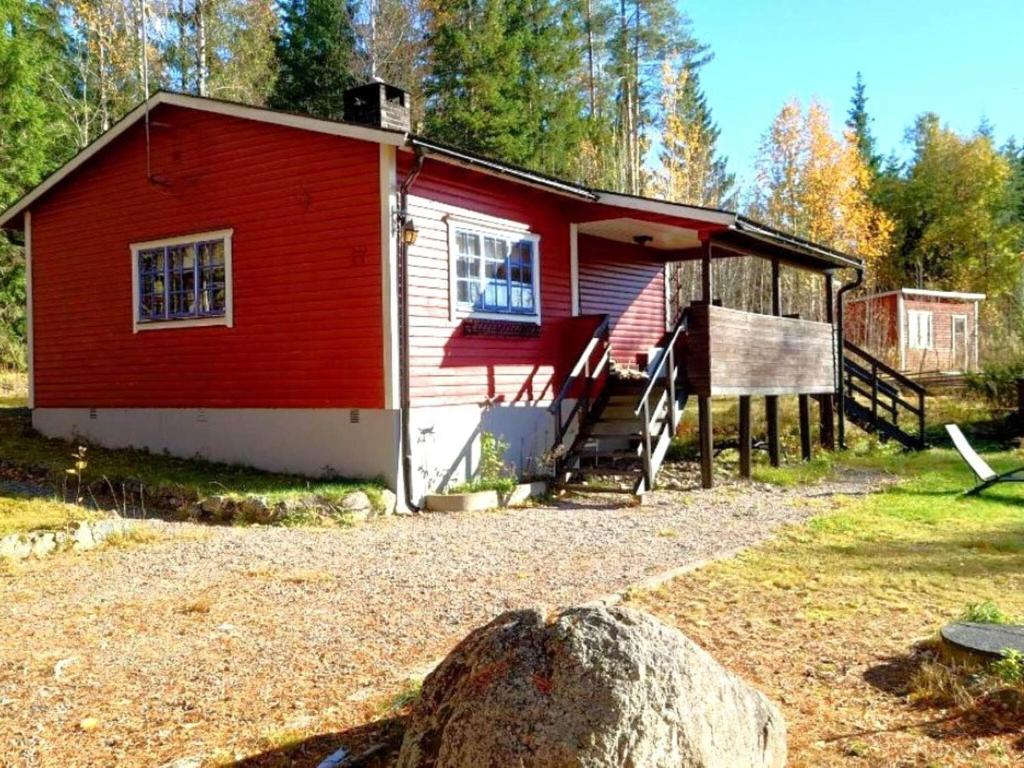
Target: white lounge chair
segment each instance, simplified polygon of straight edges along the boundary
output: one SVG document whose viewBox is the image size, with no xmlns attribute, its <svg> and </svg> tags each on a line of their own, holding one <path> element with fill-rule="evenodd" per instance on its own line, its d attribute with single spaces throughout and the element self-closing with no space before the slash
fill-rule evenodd
<svg viewBox="0 0 1024 768">
<path fill-rule="evenodd" d="M 964 492 L 963 496 L 971 496 L 979 493 L 983 490 L 1002 482 L 1024 482 L 1024 466 L 1001 474 L 994 471 L 974 449 L 970 444 L 958 426 L 954 424 L 947 424 L 945 428 L 953 442 L 955 448 L 979 480 L 976 486 Z"/>
</svg>

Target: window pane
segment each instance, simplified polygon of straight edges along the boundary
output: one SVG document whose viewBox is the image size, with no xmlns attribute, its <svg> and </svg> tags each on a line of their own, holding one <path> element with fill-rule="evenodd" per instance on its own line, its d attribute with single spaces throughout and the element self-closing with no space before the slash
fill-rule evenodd
<svg viewBox="0 0 1024 768">
<path fill-rule="evenodd" d="M 164 288 L 164 249 L 153 249 L 139 252 L 139 320 L 151 320 L 164 319 L 165 315 Z"/>
<path fill-rule="evenodd" d="M 219 316 L 224 314 L 226 303 L 226 280 L 224 246 L 224 241 L 212 241 L 198 244 L 199 271 L 198 306 L 198 314 L 205 316 Z"/>
</svg>

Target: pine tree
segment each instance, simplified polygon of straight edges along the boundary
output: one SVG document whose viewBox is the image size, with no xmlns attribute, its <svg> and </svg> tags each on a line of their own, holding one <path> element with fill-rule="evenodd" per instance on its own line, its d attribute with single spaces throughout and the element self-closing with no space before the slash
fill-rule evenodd
<svg viewBox="0 0 1024 768">
<path fill-rule="evenodd" d="M 872 120 L 867 111 L 867 103 L 866 88 L 861 72 L 857 71 L 851 104 L 847 114 L 846 127 L 851 130 L 856 138 L 856 146 L 864 162 L 874 177 L 880 172 L 882 160 L 881 156 L 876 153 L 876 142 L 870 127 Z"/>
<path fill-rule="evenodd" d="M 428 6 L 429 73 L 425 85 L 425 131 L 435 139 L 536 169 L 562 175 L 575 175 L 576 151 L 583 133 L 583 101 L 572 83 L 580 65 L 578 49 L 572 44 L 577 34 L 571 14 L 560 11 L 555 0 L 466 0 L 458 3 L 439 3 Z"/>
<path fill-rule="evenodd" d="M 732 208 L 735 204 L 735 176 L 727 171 L 727 159 L 718 155 L 716 146 L 721 131 L 713 120 L 696 71 L 690 66 L 685 65 L 674 70 L 670 63 L 666 62 L 664 72 L 662 149 L 660 153 L 661 169 L 656 180 L 655 189 L 660 195 L 670 200 L 702 206 Z"/>
<path fill-rule="evenodd" d="M 31 0 L 0 0 L 0 211 L 7 207 L 71 154 L 74 145 L 67 121 L 61 111 L 59 87 L 65 85 L 70 75 L 63 59 L 67 42 L 55 10 Z M 24 366 L 25 301 L 23 252 L 0 232 L 0 367 Z"/>
<path fill-rule="evenodd" d="M 353 73 L 356 56 L 356 38 L 353 26 L 353 8 L 344 0 L 286 0 L 283 10 L 283 31 L 276 44 L 277 79 L 270 101 L 271 107 L 304 113 L 319 117 L 337 119 L 343 117 L 343 92 L 356 83 Z"/>
</svg>

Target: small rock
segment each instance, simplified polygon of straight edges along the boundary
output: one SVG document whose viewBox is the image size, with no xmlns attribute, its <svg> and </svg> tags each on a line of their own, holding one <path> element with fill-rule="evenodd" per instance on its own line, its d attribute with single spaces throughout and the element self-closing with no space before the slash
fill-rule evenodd
<svg viewBox="0 0 1024 768">
<path fill-rule="evenodd" d="M 31 555 L 37 558 L 42 558 L 54 551 L 57 547 L 56 534 L 53 532 L 46 531 L 37 533 L 32 536 Z"/>
<path fill-rule="evenodd" d="M 215 496 L 217 495 L 203 498 L 200 503 L 200 508 L 203 512 L 212 516 L 218 516 L 223 509 L 225 500 L 222 496 Z"/>
<path fill-rule="evenodd" d="M 32 544 L 20 534 L 13 534 L 0 538 L 0 558 L 15 560 L 22 560 L 30 556 L 32 552 Z"/>
<path fill-rule="evenodd" d="M 385 489 L 380 492 L 380 514 L 384 516 L 389 516 L 395 513 L 397 506 L 397 495 L 389 489 Z"/>
<path fill-rule="evenodd" d="M 86 522 L 79 522 L 72 532 L 71 541 L 71 545 L 73 549 L 82 551 L 91 549 L 95 547 L 97 543 L 90 524 Z"/>
<path fill-rule="evenodd" d="M 356 522 L 362 522 L 368 519 L 373 513 L 373 506 L 371 501 L 366 493 L 362 491 L 353 491 L 343 498 L 338 506 L 344 516 L 351 519 Z"/>
<path fill-rule="evenodd" d="M 79 727 L 81 731 L 88 732 L 94 731 L 99 727 L 100 721 L 94 717 L 86 717 L 79 722 Z"/>
<path fill-rule="evenodd" d="M 275 516 L 275 512 L 274 508 L 270 506 L 266 497 L 262 496 L 247 496 L 238 505 L 240 518 L 247 522 L 266 524 L 273 521 Z"/>
</svg>

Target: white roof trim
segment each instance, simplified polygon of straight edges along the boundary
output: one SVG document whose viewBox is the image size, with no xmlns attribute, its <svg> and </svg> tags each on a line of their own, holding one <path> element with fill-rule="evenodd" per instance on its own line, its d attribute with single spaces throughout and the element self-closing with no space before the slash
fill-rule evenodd
<svg viewBox="0 0 1024 768">
<path fill-rule="evenodd" d="M 82 150 L 63 166 L 52 174 L 0 215 L 0 230 L 25 211 L 38 199 L 89 160 L 157 106 L 165 104 L 234 117 L 382 144 L 400 146 L 405 144 L 407 136 L 403 133 L 383 130 L 298 115 L 193 96 L 163 92 L 158 92 L 134 109 L 107 131 Z"/>
<path fill-rule="evenodd" d="M 606 192 L 599 192 L 597 202 L 619 207 L 661 214 L 676 217 L 683 217 L 715 224 L 720 224 L 730 226 L 734 225 L 737 219 L 736 214 L 725 211 L 721 211 L 682 204 L 635 197 Z"/>
<path fill-rule="evenodd" d="M 979 301 L 986 299 L 986 294 L 982 293 L 961 292 L 951 291 L 944 291 L 921 289 L 903 288 L 901 290 L 904 295 L 941 298 L 948 298 L 959 299 L 969 301 Z"/>
<path fill-rule="evenodd" d="M 947 291 L 942 291 L 927 289 L 901 288 L 901 289 L 886 291 L 848 299 L 846 303 L 855 303 L 884 297 L 892 295 L 914 296 L 938 298 L 958 299 L 965 301 L 980 301 L 986 299 L 986 294 L 982 293 Z"/>
</svg>

